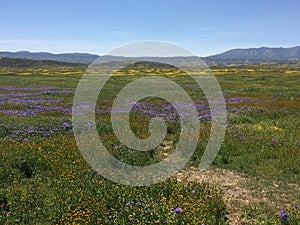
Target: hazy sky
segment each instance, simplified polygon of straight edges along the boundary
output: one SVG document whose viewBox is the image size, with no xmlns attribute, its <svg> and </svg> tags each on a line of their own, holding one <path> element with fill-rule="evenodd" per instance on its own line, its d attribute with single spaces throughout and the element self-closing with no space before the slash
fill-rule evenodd
<svg viewBox="0 0 300 225">
<path fill-rule="evenodd" d="M 0 2 L 0 51 L 17 51 L 21 50 L 59 52 L 87 52 L 99 54 L 103 54 L 120 45 L 132 42 L 146 40 L 156 40 L 169 41 L 180 45 L 201 56 L 219 53 L 232 48 L 242 48 L 266 46 L 275 47 L 279 46 L 286 47 L 300 45 L 300 0 L 254 0 L 250 1 L 242 0 L 164 0 L 88 0 L 84 1 L 66 0 L 37 1 L 29 0 L 11 0 Z"/>
</svg>

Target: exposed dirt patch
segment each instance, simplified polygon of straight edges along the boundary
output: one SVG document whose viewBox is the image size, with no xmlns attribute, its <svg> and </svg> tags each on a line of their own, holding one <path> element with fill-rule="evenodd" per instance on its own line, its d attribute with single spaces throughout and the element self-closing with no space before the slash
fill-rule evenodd
<svg viewBox="0 0 300 225">
<path fill-rule="evenodd" d="M 226 203 L 228 211 L 227 217 L 229 221 L 229 223 L 235 225 L 242 224 L 241 214 L 242 206 L 254 203 L 262 202 L 268 200 L 265 198 L 258 198 L 253 196 L 250 190 L 246 189 L 244 186 L 249 178 L 225 169 L 215 169 L 199 170 L 196 168 L 191 168 L 191 169 L 178 173 L 177 176 L 178 181 L 187 181 L 206 182 L 220 188 L 224 191 L 224 196 Z"/>
</svg>

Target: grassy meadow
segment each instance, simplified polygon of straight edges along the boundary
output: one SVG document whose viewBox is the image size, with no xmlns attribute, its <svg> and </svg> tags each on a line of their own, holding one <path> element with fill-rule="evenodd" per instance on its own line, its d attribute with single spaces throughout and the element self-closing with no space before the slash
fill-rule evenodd
<svg viewBox="0 0 300 225">
<path fill-rule="evenodd" d="M 296 68 L 257 67 L 241 68 L 211 68 L 215 75 L 223 91 L 228 111 L 228 120 L 225 139 L 218 155 L 211 166 L 210 170 L 220 169 L 233 172 L 247 179 L 240 187 L 250 192 L 253 201 L 241 203 L 238 199 L 231 199 L 232 203 L 229 208 L 226 197 L 226 187 L 210 182 L 178 180 L 176 176 L 156 185 L 141 187 L 133 187 L 115 184 L 98 175 L 98 171 L 93 170 L 82 157 L 76 145 L 72 130 L 71 111 L 75 90 L 85 68 L 66 68 L 51 68 L 0 68 L 0 224 L 191 224 L 220 225 L 233 224 L 231 217 L 238 217 L 236 224 L 300 224 L 300 150 L 300 70 Z M 141 100 L 139 106 L 133 110 L 130 118 L 132 129 L 139 138 L 148 137 L 148 121 L 155 116 L 160 116 L 167 121 L 167 135 L 163 143 L 152 152 L 136 152 L 121 144 L 114 134 L 110 121 L 111 106 L 116 95 L 129 82 L 141 77 L 134 72 L 133 75 L 124 75 L 112 76 L 99 95 L 96 111 L 96 122 L 99 136 L 112 155 L 124 162 L 135 165 L 150 165 L 162 160 L 171 153 L 178 140 L 180 128 L 178 116 L 170 104 L 160 99 L 152 98 Z M 192 98 L 198 110 L 201 126 L 197 148 L 193 156 L 182 173 L 197 166 L 205 149 L 211 126 L 209 108 L 205 97 L 194 81 L 186 75 L 163 75 L 181 85 Z"/>
</svg>

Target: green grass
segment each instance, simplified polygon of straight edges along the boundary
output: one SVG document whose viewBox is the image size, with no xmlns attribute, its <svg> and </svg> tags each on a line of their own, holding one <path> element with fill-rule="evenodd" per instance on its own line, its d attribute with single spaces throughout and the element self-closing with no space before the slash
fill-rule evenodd
<svg viewBox="0 0 300 225">
<path fill-rule="evenodd" d="M 179 182 L 172 178 L 156 185 L 144 187 L 132 187 L 115 184 L 95 174 L 82 157 L 77 147 L 70 127 L 65 126 L 64 123 L 71 124 L 71 117 L 69 113 L 58 110 L 38 112 L 33 116 L 19 116 L 0 113 L 0 224 L 167 224 L 226 224 L 226 209 L 222 190 L 204 183 L 193 183 Z M 274 70 L 264 72 L 250 73 L 217 74 L 216 76 L 225 94 L 232 98 L 247 98 L 242 101 L 227 103 L 229 112 L 225 140 L 218 155 L 211 166 L 231 170 L 251 177 L 246 187 L 259 197 L 265 189 L 268 202 L 243 206 L 243 217 L 249 224 L 285 224 L 276 216 L 283 207 L 290 213 L 290 224 L 299 224 L 300 219 L 299 210 L 294 208 L 294 203 L 300 204 L 299 184 L 300 176 L 300 91 L 300 73 L 288 74 Z M 41 71 L 37 69 L 1 69 L 0 87 L 9 87 L 14 90 L 0 89 L 1 98 L 7 98 L 9 93 L 30 94 L 33 99 L 44 100 L 41 105 L 47 107 L 56 106 L 70 108 L 72 103 L 75 89 L 83 71 L 76 69 L 66 69 Z M 150 165 L 162 160 L 161 147 L 152 154 L 140 152 L 136 153 L 121 145 L 114 134 L 111 126 L 109 113 L 97 114 L 97 126 L 100 138 L 113 155 L 124 162 L 137 165 Z M 124 86 L 140 76 L 116 76 L 111 78 L 99 96 L 98 107 L 109 108 L 115 97 Z M 209 136 L 210 121 L 202 121 L 197 149 L 187 166 L 198 166 Z M 201 91 L 195 87 L 195 83 L 188 76 L 166 76 L 181 85 L 194 100 L 200 99 L 205 100 Z M 149 117 L 136 113 L 131 116 L 131 126 L 136 135 L 143 138 L 149 136 L 148 127 Z M 165 140 L 177 144 L 179 127 L 178 121 L 168 122 L 168 131 Z M 0 110 L 26 110 L 34 108 L 31 104 L 7 103 L 0 105 Z M 175 214 L 171 207 L 179 207 L 184 211 Z M 50 86 L 56 89 L 36 90 L 40 86 Z M 159 99 L 152 99 L 147 102 L 161 103 Z M 171 153 L 174 145 L 163 153 Z M 22 75 L 25 71 L 33 75 Z M 29 132 L 30 126 L 34 129 L 33 133 Z M 34 89 L 17 89 L 26 87 Z"/>
</svg>

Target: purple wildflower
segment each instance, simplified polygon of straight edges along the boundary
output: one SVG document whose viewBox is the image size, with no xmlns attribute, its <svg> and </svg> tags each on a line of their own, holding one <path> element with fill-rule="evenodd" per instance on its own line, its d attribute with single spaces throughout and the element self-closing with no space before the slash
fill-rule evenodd
<svg viewBox="0 0 300 225">
<path fill-rule="evenodd" d="M 284 209 L 282 210 L 281 210 L 278 216 L 281 220 L 283 222 L 287 222 L 289 218 L 289 214 L 286 213 Z"/>
<path fill-rule="evenodd" d="M 136 204 L 137 206 L 141 206 L 143 204 L 141 202 L 137 202 Z"/>
<path fill-rule="evenodd" d="M 69 123 L 64 122 L 61 126 L 61 128 L 66 129 L 72 128 L 71 127 L 71 125 L 67 124 Z"/>
<path fill-rule="evenodd" d="M 176 213 L 181 213 L 183 210 L 181 208 L 177 207 L 172 207 L 172 211 Z"/>
</svg>

